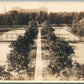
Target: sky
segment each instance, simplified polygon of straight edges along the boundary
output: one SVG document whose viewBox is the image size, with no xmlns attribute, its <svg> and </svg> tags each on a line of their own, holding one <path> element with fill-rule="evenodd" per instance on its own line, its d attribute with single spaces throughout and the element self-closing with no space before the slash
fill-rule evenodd
<svg viewBox="0 0 84 84">
<path fill-rule="evenodd" d="M 4 10 L 8 11 L 12 9 L 14 7 L 20 7 L 26 9 L 30 9 L 28 8 L 34 9 L 32 8 L 46 7 L 48 8 L 48 12 L 77 12 L 84 11 L 84 2 L 65 2 L 67 1 L 63 2 L 58 2 L 54 1 L 56 2 L 50 1 L 45 2 L 47 1 L 44 2 L 43 0 L 42 2 L 38 1 L 33 1 L 35 2 L 31 1 L 0 1 L 0 13 L 4 13 Z"/>
</svg>

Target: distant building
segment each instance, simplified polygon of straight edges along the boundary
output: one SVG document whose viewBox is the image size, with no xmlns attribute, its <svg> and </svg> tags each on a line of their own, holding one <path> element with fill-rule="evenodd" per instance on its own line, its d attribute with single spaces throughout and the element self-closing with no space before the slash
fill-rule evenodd
<svg viewBox="0 0 84 84">
<path fill-rule="evenodd" d="M 44 12 L 48 12 L 48 8 L 44 7 L 41 7 L 36 10 L 39 12 L 43 11 Z"/>
<path fill-rule="evenodd" d="M 23 11 L 24 9 L 20 7 L 13 7 L 12 10 L 19 11 Z"/>
<path fill-rule="evenodd" d="M 42 11 L 44 12 L 48 12 L 48 8 L 44 7 L 42 7 L 35 9 L 25 9 L 18 7 L 14 7 L 13 6 L 12 11 L 25 12 L 38 12 L 38 13 Z"/>
</svg>

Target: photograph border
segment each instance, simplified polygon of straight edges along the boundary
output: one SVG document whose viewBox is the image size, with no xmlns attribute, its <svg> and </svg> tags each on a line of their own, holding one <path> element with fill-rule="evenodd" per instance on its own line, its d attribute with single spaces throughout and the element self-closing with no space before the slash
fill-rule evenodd
<svg viewBox="0 0 84 84">
<path fill-rule="evenodd" d="M 49 81 L 44 81 L 46 82 L 38 81 L 0 81 L 0 84 L 80 84 L 84 84 L 84 82 L 82 81 L 53 81 L 55 82 Z M 3 1 L 8 1 L 9 2 L 14 1 L 18 1 L 16 2 L 21 1 L 21 2 L 28 1 L 35 1 L 33 2 L 37 1 L 42 2 L 40 1 L 45 2 L 43 1 L 47 2 L 49 1 L 50 2 L 84 2 L 84 0 L 0 0 L 0 2 Z M 49 82 L 50 83 L 48 83 L 48 82 Z"/>
</svg>

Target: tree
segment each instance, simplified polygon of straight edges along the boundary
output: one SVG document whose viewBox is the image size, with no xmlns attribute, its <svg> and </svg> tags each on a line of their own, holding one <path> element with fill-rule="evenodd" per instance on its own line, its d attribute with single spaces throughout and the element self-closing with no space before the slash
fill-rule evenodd
<svg viewBox="0 0 84 84">
<path fill-rule="evenodd" d="M 50 24 L 54 24 L 55 22 L 55 18 L 56 18 L 54 14 L 52 13 L 50 13 L 49 16 L 48 21 Z"/>
<path fill-rule="evenodd" d="M 72 21 L 72 25 L 71 30 L 73 33 L 77 33 L 78 24 L 79 18 L 79 14 L 75 14 Z"/>
<path fill-rule="evenodd" d="M 48 18 L 48 16 L 46 12 L 42 12 L 42 11 L 38 14 L 37 19 L 37 20 L 40 24 L 41 23 L 47 20 Z"/>
<path fill-rule="evenodd" d="M 53 30 L 48 24 L 48 22 L 45 27 L 44 25 L 44 28 L 42 30 L 42 35 L 44 35 L 46 37 L 47 43 L 49 46 L 50 51 L 51 61 L 48 67 L 52 70 L 53 73 L 60 73 L 61 70 L 65 69 L 65 67 L 72 67 L 72 60 L 70 55 L 73 53 L 74 53 L 74 52 L 71 46 L 69 46 L 68 42 L 66 42 L 62 40 L 61 40 L 55 36 L 54 32 L 53 34 Z"/>
<path fill-rule="evenodd" d="M 19 36 L 17 39 L 17 41 L 11 43 L 10 47 L 13 49 L 11 50 L 9 55 L 8 56 L 8 60 L 9 66 L 13 68 L 13 70 L 15 70 L 19 72 L 20 70 L 24 70 L 24 69 L 28 71 L 28 67 L 29 59 L 28 60 L 29 54 L 28 53 L 30 52 L 31 46 L 30 47 L 31 43 L 33 45 L 34 44 L 34 40 L 32 39 L 35 39 L 38 32 L 36 25 L 33 25 L 32 27 L 32 23 L 35 23 L 33 22 L 32 21 L 30 27 L 29 25 L 28 31 L 27 29 L 24 35 L 25 36 Z"/>
</svg>

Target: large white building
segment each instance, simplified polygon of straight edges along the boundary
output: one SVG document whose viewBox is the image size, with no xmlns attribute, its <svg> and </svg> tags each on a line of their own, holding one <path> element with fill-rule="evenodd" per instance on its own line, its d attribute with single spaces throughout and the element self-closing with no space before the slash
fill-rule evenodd
<svg viewBox="0 0 84 84">
<path fill-rule="evenodd" d="M 48 12 L 48 8 L 44 7 L 42 7 L 35 9 L 25 9 L 18 7 L 14 7 L 13 6 L 12 11 L 25 12 L 39 12 L 43 11 L 44 12 Z"/>
</svg>

